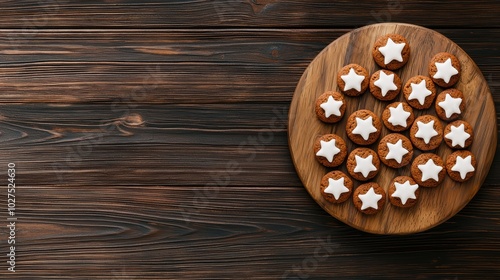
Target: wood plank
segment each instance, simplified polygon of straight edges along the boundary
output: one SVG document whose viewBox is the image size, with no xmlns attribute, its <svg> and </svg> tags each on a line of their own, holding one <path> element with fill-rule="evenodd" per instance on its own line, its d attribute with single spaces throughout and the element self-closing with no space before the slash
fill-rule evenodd
<svg viewBox="0 0 500 280">
<path fill-rule="evenodd" d="M 456 1 L 451 5 L 445 1 L 441 2 L 403 1 L 398 0 L 376 1 L 363 0 L 355 1 L 333 1 L 327 0 L 304 1 L 268 0 L 196 0 L 156 1 L 116 0 L 97 3 L 93 1 L 79 1 L 53 0 L 47 1 L 27 0 L 25 1 L 4 1 L 0 18 L 0 26 L 26 30 L 19 36 L 27 36 L 47 27 L 75 27 L 79 28 L 100 27 L 129 27 L 166 28 L 219 26 L 226 27 L 284 27 L 291 28 L 314 27 L 357 27 L 378 22 L 404 22 L 433 27 L 500 27 L 500 21 L 496 12 L 500 9 L 500 2 L 489 0 L 468 1 L 464 0 Z"/>
<path fill-rule="evenodd" d="M 118 185 L 202 185 L 214 183 L 249 186 L 257 184 L 255 174 L 259 174 L 258 181 L 264 185 L 301 186 L 291 161 L 288 145 L 286 126 L 289 103 L 254 103 L 208 104 L 202 108 L 191 105 L 157 104 L 145 104 L 132 108 L 127 112 L 120 110 L 114 111 L 111 104 L 71 104 L 54 106 L 50 104 L 0 104 L 1 119 L 0 124 L 0 167 L 12 161 L 18 165 L 19 173 L 18 179 L 21 185 L 51 185 L 55 183 L 84 186 L 90 184 L 97 186 Z M 485 184 L 496 184 L 500 178 L 500 173 L 494 171 L 494 166 L 500 166 L 500 152 L 496 151 L 492 169 Z M 231 167 L 231 162 L 240 168 Z"/>
<path fill-rule="evenodd" d="M 57 106 L 38 104 L 13 104 L 1 106 L 3 120 L 0 124 L 2 157 L 0 163 L 15 162 L 19 170 L 18 180 L 23 184 L 53 184 L 54 180 L 69 184 L 85 184 L 108 185 L 112 179 L 119 185 L 148 185 L 163 184 L 168 181 L 174 184 L 204 184 L 229 177 L 232 183 L 254 184 L 254 174 L 262 171 L 260 165 L 266 162 L 268 179 L 262 178 L 262 183 L 279 182 L 283 175 L 282 167 L 294 171 L 288 156 L 286 132 L 287 106 L 275 104 L 250 104 L 229 106 L 213 105 L 202 108 L 190 106 L 166 105 L 142 106 L 134 107 L 130 113 L 124 116 L 122 111 L 114 111 L 110 104 L 88 104 Z M 291 173 L 290 181 L 297 184 L 296 176 Z M 238 165 L 232 168 L 231 161 Z"/>
<path fill-rule="evenodd" d="M 85 102 L 144 103 L 204 104 L 210 103 L 249 102 L 288 102 L 302 73 L 312 59 L 332 41 L 348 31 L 343 29 L 319 30 L 210 30 L 46 30 L 38 32 L 36 36 L 13 44 L 6 41 L 0 44 L 0 74 L 0 102 L 35 102 L 68 103 Z M 473 30 L 448 30 L 440 31 L 461 46 L 475 61 L 488 79 L 491 87 L 500 88 L 500 59 L 497 55 L 500 33 L 499 29 Z M 2 30 L 8 33 L 17 30 Z"/>
<path fill-rule="evenodd" d="M 182 187 L 176 186 L 125 187 L 109 186 L 104 188 L 69 186 L 32 187 L 26 185 L 19 188 L 18 235 L 19 273 L 9 274 L 9 279 L 26 279 L 33 275 L 55 279 L 67 279 L 71 277 L 99 279 L 179 279 L 210 278 L 233 279 L 236 274 L 245 279 L 263 279 L 278 278 L 288 272 L 290 277 L 297 277 L 297 273 L 308 273 L 313 279 L 331 279 L 334 272 L 337 277 L 385 278 L 388 274 L 403 277 L 409 272 L 422 278 L 445 277 L 473 278 L 486 272 L 496 276 L 499 272 L 500 234 L 498 227 L 500 212 L 491 210 L 499 208 L 500 194 L 497 187 L 485 186 L 465 209 L 449 221 L 427 232 L 408 236 L 379 236 L 363 233 L 344 225 L 328 215 L 310 198 L 303 187 L 273 187 L 264 185 L 249 187 L 223 187 L 203 200 L 197 199 L 197 193 L 203 186 Z M 317 261 L 312 270 L 307 262 Z M 7 276 L 6 270 L 1 270 L 0 275 Z M 4 226 L 0 233 L 7 234 Z M 332 262 L 337 268 L 332 272 Z"/>
</svg>

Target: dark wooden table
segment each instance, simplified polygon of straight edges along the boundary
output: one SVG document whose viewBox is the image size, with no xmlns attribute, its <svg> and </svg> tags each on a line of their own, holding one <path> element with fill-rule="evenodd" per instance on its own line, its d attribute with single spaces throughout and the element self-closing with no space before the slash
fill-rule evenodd
<svg viewBox="0 0 500 280">
<path fill-rule="evenodd" d="M 279 0 L 159 1 L 110 0 L 102 1 L 2 1 L 0 17 L 0 142 L 0 172 L 4 187 L 0 219 L 7 224 L 7 163 L 16 164 L 16 273 L 9 272 L 7 263 L 9 228 L 1 227 L 1 279 L 362 279 L 370 278 L 381 279 L 497 279 L 500 275 L 500 160 L 498 153 L 485 183 L 475 198 L 458 214 L 443 224 L 426 232 L 408 236 L 378 236 L 357 231 L 329 216 L 310 198 L 296 175 L 287 146 L 287 111 L 297 82 L 310 61 L 329 43 L 350 30 L 371 23 L 388 21 L 412 23 L 435 29 L 459 44 L 476 62 L 487 79 L 495 100 L 500 104 L 500 32 L 499 1 L 382 1 L 283 1 Z"/>
</svg>

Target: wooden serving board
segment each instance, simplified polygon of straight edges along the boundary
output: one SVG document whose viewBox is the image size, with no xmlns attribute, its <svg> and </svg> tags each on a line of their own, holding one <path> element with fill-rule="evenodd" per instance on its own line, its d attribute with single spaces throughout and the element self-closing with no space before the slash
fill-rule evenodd
<svg viewBox="0 0 500 280">
<path fill-rule="evenodd" d="M 295 167 L 302 182 L 313 199 L 326 211 L 339 220 L 362 231 L 380 234 L 406 234 L 424 231 L 445 221 L 456 214 L 470 201 L 480 188 L 492 163 L 497 143 L 497 130 L 494 103 L 486 81 L 475 63 L 460 47 L 444 36 L 434 31 L 414 25 L 395 23 L 385 23 L 367 26 L 345 34 L 326 47 L 310 64 L 303 74 L 295 90 L 289 113 L 289 146 Z M 474 127 L 474 142 L 469 148 L 477 159 L 476 175 L 466 183 L 456 183 L 448 177 L 436 188 L 421 188 L 419 201 L 413 208 L 403 209 L 392 206 L 387 199 L 383 210 L 376 215 L 365 215 L 356 210 L 351 199 L 341 204 L 331 204 L 323 198 L 320 192 L 320 179 L 332 169 L 324 167 L 316 161 L 313 149 L 313 142 L 319 136 L 330 133 L 337 134 L 346 140 L 349 152 L 358 146 L 346 137 L 345 128 L 347 117 L 356 110 L 367 108 L 380 116 L 383 110 L 390 102 L 381 102 L 374 98 L 368 91 L 360 97 L 345 96 L 347 105 L 344 117 L 338 124 L 324 124 L 316 118 L 314 107 L 317 97 L 327 90 L 339 91 L 336 81 L 336 76 L 341 67 L 350 63 L 356 63 L 366 68 L 370 75 L 379 69 L 371 56 L 371 48 L 378 37 L 388 33 L 402 34 L 409 42 L 411 49 L 411 56 L 408 63 L 402 68 L 395 71 L 401 78 L 403 85 L 411 77 L 417 75 L 428 75 L 427 67 L 431 58 L 438 52 L 448 52 L 454 54 L 460 61 L 462 68 L 461 78 L 455 87 L 463 92 L 465 96 L 466 108 L 461 117 Z M 392 179 L 397 176 L 404 175 L 410 176 L 410 165 L 399 169 L 393 169 L 381 164 L 380 172 L 372 181 L 378 182 L 386 191 Z M 452 151 L 444 142 L 433 152 L 445 159 Z M 435 114 L 434 106 L 427 110 L 414 110 L 416 116 L 427 114 Z M 391 132 L 384 127 L 379 139 Z M 348 174 L 345 163 L 337 168 Z M 369 147 L 377 152 L 378 141 Z M 402 93 L 394 101 L 405 101 Z M 414 158 L 422 153 L 415 148 Z M 408 137 L 408 130 L 402 133 Z M 361 183 L 355 181 L 355 188 Z M 443 89 L 438 88 L 438 93 Z"/>
</svg>

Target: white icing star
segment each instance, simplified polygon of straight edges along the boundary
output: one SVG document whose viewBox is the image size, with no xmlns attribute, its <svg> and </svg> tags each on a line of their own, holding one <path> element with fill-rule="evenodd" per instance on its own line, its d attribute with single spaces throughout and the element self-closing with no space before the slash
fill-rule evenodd
<svg viewBox="0 0 500 280">
<path fill-rule="evenodd" d="M 374 156 L 370 155 L 365 158 L 363 158 L 357 155 L 355 155 L 356 167 L 354 168 L 354 172 L 360 172 L 365 178 L 368 177 L 368 176 L 371 171 L 375 171 L 377 170 L 376 166 L 374 166 L 372 161 Z"/>
<path fill-rule="evenodd" d="M 404 155 L 406 155 L 409 151 L 402 146 L 402 139 L 399 139 L 395 144 L 387 143 L 387 146 L 389 150 L 388 154 L 386 155 L 386 159 L 393 159 L 397 161 L 400 164 Z"/>
<path fill-rule="evenodd" d="M 379 50 L 384 56 L 384 64 L 388 64 L 389 63 L 393 60 L 398 60 L 396 61 L 403 62 L 402 51 L 406 44 L 404 43 L 396 43 L 390 38 L 389 37 L 386 44 L 384 47 L 380 47 Z"/>
<path fill-rule="evenodd" d="M 328 178 L 329 185 L 328 186 L 324 191 L 325 193 L 329 193 L 333 195 L 337 201 L 343 192 L 344 193 L 349 192 L 349 190 L 344 184 L 344 177 L 341 178 L 337 180 L 330 178 Z"/>
<path fill-rule="evenodd" d="M 425 80 L 422 80 L 419 84 L 411 83 L 411 86 L 412 90 L 410 96 L 409 94 L 408 100 L 411 100 L 416 99 L 419 101 L 420 105 L 424 105 L 426 97 L 431 95 L 432 93 L 431 91 L 427 89 Z"/>
<path fill-rule="evenodd" d="M 384 71 L 380 71 L 380 75 L 378 80 L 374 82 L 374 86 L 375 85 L 381 89 L 381 95 L 385 97 L 388 91 L 393 90 L 397 90 L 397 86 L 394 82 L 394 74 L 387 75 Z"/>
<path fill-rule="evenodd" d="M 352 89 L 354 89 L 358 91 L 361 91 L 361 85 L 363 81 L 366 78 L 362 75 L 357 75 L 354 69 L 355 68 L 350 68 L 349 73 L 346 75 L 342 75 L 341 78 L 345 83 L 344 90 L 345 91 Z"/>
<path fill-rule="evenodd" d="M 394 183 L 396 189 L 392 195 L 390 196 L 400 198 L 401 201 L 403 205 L 405 205 L 408 199 L 416 199 L 415 192 L 418 188 L 418 184 L 410 184 L 409 180 L 408 180 L 403 184 L 401 184 L 397 182 Z"/>
<path fill-rule="evenodd" d="M 462 157 L 461 156 L 457 156 L 455 165 L 450 170 L 455 171 L 460 173 L 460 175 L 461 179 L 465 179 L 468 172 L 472 172 L 476 170 L 475 169 L 471 163 L 471 157 L 470 155 L 462 159 Z"/>
<path fill-rule="evenodd" d="M 365 141 L 369 139 L 369 135 L 374 132 L 377 132 L 377 130 L 373 125 L 373 120 L 372 116 L 371 116 L 364 120 L 360 118 L 356 117 L 356 126 L 353 130 L 352 133 L 357 134 L 362 136 L 362 137 Z"/>
<path fill-rule="evenodd" d="M 449 58 L 443 63 L 435 62 L 436 67 L 438 71 L 434 74 L 433 78 L 438 79 L 442 79 L 447 83 L 450 81 L 451 77 L 457 74 L 458 74 L 458 70 L 452 66 L 451 58 Z"/>
<path fill-rule="evenodd" d="M 315 154 L 318 156 L 322 156 L 326 158 L 330 163 L 333 161 L 334 156 L 340 152 L 341 150 L 336 147 L 336 141 L 335 139 L 331 139 L 331 140 L 327 142 L 327 141 L 320 140 L 321 149 Z"/>
<path fill-rule="evenodd" d="M 415 136 L 424 140 L 425 144 L 429 144 L 430 141 L 432 137 L 433 137 L 439 134 L 438 133 L 434 128 L 434 120 L 433 120 L 428 123 L 424 123 L 420 121 L 417 121 L 418 130 L 415 135 Z"/>
<path fill-rule="evenodd" d="M 443 168 L 442 166 L 436 165 L 432 159 L 430 159 L 423 165 L 418 165 L 418 167 L 422 173 L 422 181 L 425 181 L 429 179 L 434 179 L 437 183 L 439 180 L 439 173 Z"/>
<path fill-rule="evenodd" d="M 336 116 L 341 116 L 340 107 L 344 104 L 342 103 L 344 102 L 335 100 L 332 96 L 329 96 L 327 100 L 328 101 L 323 103 L 319 106 L 325 111 L 325 115 L 327 118 L 331 116 L 332 114 Z"/>
<path fill-rule="evenodd" d="M 445 114 L 447 118 L 451 117 L 453 113 L 461 114 L 460 106 L 462 102 L 462 98 L 453 98 L 450 94 L 446 93 L 445 100 L 438 103 L 439 106 L 445 110 Z"/>
<path fill-rule="evenodd" d="M 368 191 L 368 192 L 364 194 L 360 194 L 358 197 L 362 202 L 361 210 L 364 210 L 371 207 L 371 208 L 378 209 L 378 202 L 382 197 L 382 195 L 378 194 L 375 192 L 373 187 L 371 187 Z"/>
<path fill-rule="evenodd" d="M 410 112 L 405 111 L 401 102 L 396 108 L 390 107 L 389 108 L 390 112 L 390 116 L 387 120 L 394 126 L 401 125 L 399 126 L 407 127 L 407 120 L 410 115 L 411 115 Z"/>
<path fill-rule="evenodd" d="M 465 132 L 465 128 L 464 124 L 461 124 L 457 127 L 451 125 L 451 131 L 447 134 L 445 136 L 446 139 L 452 140 L 452 146 L 460 145 L 463 149 L 465 147 L 465 143 L 468 138 L 470 137 L 470 133 Z"/>
</svg>

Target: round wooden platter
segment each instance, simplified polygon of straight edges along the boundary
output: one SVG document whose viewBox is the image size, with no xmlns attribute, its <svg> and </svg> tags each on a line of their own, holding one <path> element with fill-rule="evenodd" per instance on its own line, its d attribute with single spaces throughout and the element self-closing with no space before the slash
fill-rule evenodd
<svg viewBox="0 0 500 280">
<path fill-rule="evenodd" d="M 496 147 L 497 139 L 496 117 L 494 103 L 486 81 L 475 63 L 460 47 L 444 36 L 432 30 L 413 25 L 397 23 L 382 23 L 363 27 L 343 35 L 328 46 L 313 60 L 303 74 L 296 88 L 290 108 L 288 125 L 289 145 L 294 165 L 303 184 L 314 200 L 326 211 L 339 220 L 359 230 L 379 234 L 408 234 L 423 231 L 442 223 L 453 216 L 465 206 L 479 190 L 491 166 Z M 403 85 L 411 77 L 417 75 L 428 75 L 427 67 L 431 58 L 439 52 L 448 52 L 454 54 L 460 61 L 462 68 L 460 80 L 455 86 L 465 94 L 466 110 L 461 117 L 474 127 L 474 142 L 469 148 L 477 159 L 476 175 L 464 183 L 456 183 L 448 177 L 436 188 L 421 187 L 419 200 L 414 207 L 407 209 L 397 208 L 386 201 L 384 209 L 375 215 L 365 215 L 355 209 L 351 199 L 341 204 L 331 204 L 323 198 L 320 192 L 320 180 L 330 170 L 317 162 L 313 150 L 313 143 L 319 136 L 330 133 L 337 134 L 347 141 L 348 153 L 358 146 L 346 137 L 345 127 L 347 118 L 354 111 L 366 108 L 381 116 L 382 110 L 391 102 L 382 102 L 375 99 L 368 91 L 359 97 L 345 97 L 347 105 L 344 118 L 338 124 L 324 124 L 316 117 L 314 108 L 317 97 L 327 90 L 339 91 L 336 80 L 336 76 L 340 68 L 350 63 L 356 63 L 366 68 L 370 75 L 379 69 L 371 56 L 371 48 L 378 37 L 390 33 L 402 34 L 408 40 L 411 50 L 409 62 L 402 68 L 395 71 L 401 78 Z M 398 169 L 393 169 L 381 164 L 380 171 L 372 181 L 378 182 L 387 192 L 389 184 L 394 177 L 401 175 L 410 175 L 410 166 Z M 445 160 L 452 151 L 443 142 L 434 152 Z M 415 115 L 435 114 L 434 105 L 430 109 L 421 111 L 415 110 Z M 379 139 L 391 132 L 384 127 Z M 345 163 L 338 168 L 347 174 Z M 400 94 L 394 101 L 403 101 L 404 97 Z M 378 142 L 368 147 L 376 151 Z M 422 152 L 415 149 L 414 158 Z M 361 183 L 355 181 L 355 188 Z M 403 132 L 408 138 L 408 131 Z M 438 88 L 438 93 L 443 89 Z"/>
</svg>

